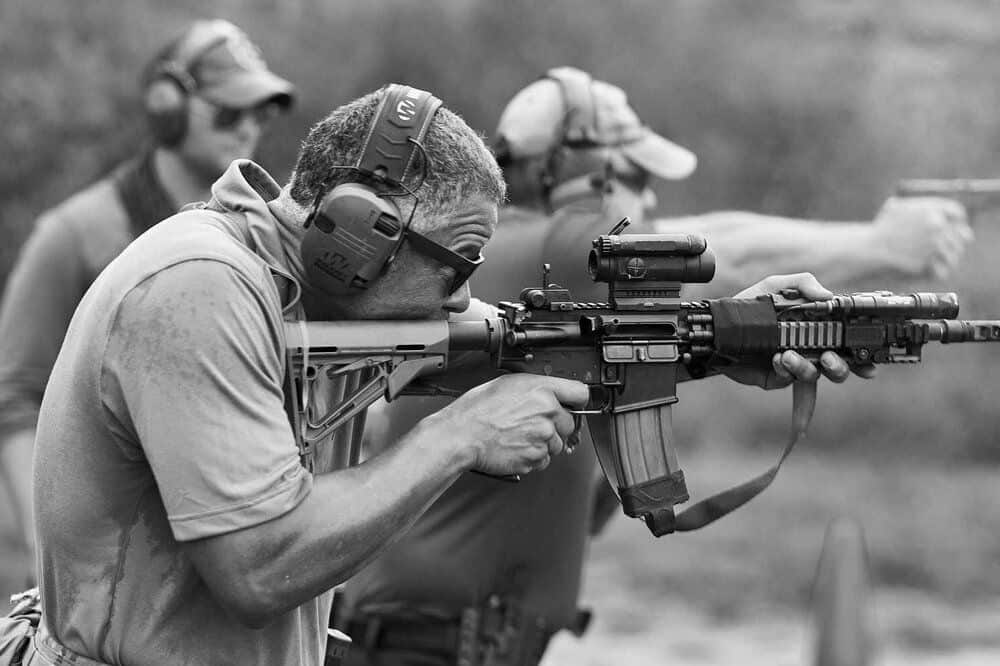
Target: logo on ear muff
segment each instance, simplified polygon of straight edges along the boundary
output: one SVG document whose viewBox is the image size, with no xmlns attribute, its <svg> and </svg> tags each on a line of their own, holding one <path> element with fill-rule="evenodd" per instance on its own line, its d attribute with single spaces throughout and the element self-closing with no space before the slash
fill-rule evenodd
<svg viewBox="0 0 1000 666">
<path fill-rule="evenodd" d="M 408 99 L 403 99 L 396 105 L 396 112 L 399 119 L 405 122 L 413 119 L 416 113 L 416 106 L 412 100 Z"/>
</svg>

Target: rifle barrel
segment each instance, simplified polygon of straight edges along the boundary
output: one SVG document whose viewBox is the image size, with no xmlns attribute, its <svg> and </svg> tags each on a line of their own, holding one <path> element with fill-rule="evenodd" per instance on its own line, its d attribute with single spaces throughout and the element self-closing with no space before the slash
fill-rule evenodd
<svg viewBox="0 0 1000 666">
<path fill-rule="evenodd" d="M 926 327 L 928 339 L 939 341 L 943 343 L 982 342 L 995 342 L 1000 341 L 1000 320 L 951 320 L 944 319 L 923 322 Z"/>
</svg>

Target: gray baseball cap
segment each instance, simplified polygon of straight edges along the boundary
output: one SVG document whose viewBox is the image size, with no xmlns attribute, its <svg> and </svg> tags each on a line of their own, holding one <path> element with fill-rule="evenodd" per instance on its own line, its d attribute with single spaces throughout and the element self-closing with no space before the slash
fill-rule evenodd
<svg viewBox="0 0 1000 666">
<path fill-rule="evenodd" d="M 501 115 L 495 135 L 495 143 L 502 146 L 510 158 L 515 159 L 545 155 L 557 146 L 604 146 L 616 149 L 631 161 L 655 176 L 671 180 L 687 178 L 694 170 L 698 160 L 691 151 L 659 135 L 643 123 L 628 103 L 626 94 L 621 88 L 605 82 L 591 79 L 587 73 L 572 67 L 561 67 L 523 88 L 510 101 Z"/>
<path fill-rule="evenodd" d="M 289 107 L 294 100 L 295 88 L 293 84 L 270 71 L 258 48 L 240 28 L 225 19 L 196 20 L 177 42 L 172 59 L 181 64 L 194 81 L 198 95 L 217 105 L 235 108 L 247 108 L 271 101 L 283 107 Z"/>
</svg>

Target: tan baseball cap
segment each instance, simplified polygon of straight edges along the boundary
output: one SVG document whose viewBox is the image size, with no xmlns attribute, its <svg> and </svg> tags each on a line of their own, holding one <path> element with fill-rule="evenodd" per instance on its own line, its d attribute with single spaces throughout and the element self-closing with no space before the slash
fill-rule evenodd
<svg viewBox="0 0 1000 666">
<path fill-rule="evenodd" d="M 283 107 L 289 107 L 294 100 L 295 88 L 293 84 L 270 71 L 258 48 L 240 28 L 228 21 L 217 19 L 195 21 L 176 43 L 169 58 L 175 66 L 190 76 L 198 95 L 217 105 L 235 108 L 248 108 L 271 101 Z"/>
<path fill-rule="evenodd" d="M 551 70 L 542 78 L 530 84 L 515 95 L 501 114 L 494 139 L 498 152 L 513 159 L 543 156 L 558 146 L 586 148 L 604 146 L 616 148 L 630 160 L 650 173 L 661 178 L 673 180 L 687 178 L 694 170 L 698 160 L 691 151 L 662 137 L 641 122 L 635 111 L 629 106 L 625 92 L 620 88 L 605 82 L 592 79 L 589 74 L 573 67 L 559 67 Z"/>
</svg>

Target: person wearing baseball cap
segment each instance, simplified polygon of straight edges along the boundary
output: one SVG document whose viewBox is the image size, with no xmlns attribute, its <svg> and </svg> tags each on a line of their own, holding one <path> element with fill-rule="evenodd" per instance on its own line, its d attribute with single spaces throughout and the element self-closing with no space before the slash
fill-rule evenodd
<svg viewBox="0 0 1000 666">
<path fill-rule="evenodd" d="M 210 185 L 235 159 L 251 157 L 267 124 L 294 102 L 295 86 L 269 70 L 258 50 L 242 30 L 225 20 L 198 20 L 168 44 L 146 65 L 141 78 L 144 108 L 152 141 L 106 176 L 41 215 L 8 277 L 0 312 L 0 470 L 5 478 L 25 541 L 25 573 L 34 568 L 30 473 L 34 431 L 42 395 L 74 309 L 91 282 L 134 238 L 187 203 L 210 198 Z"/>
<path fill-rule="evenodd" d="M 502 112 L 493 142 L 510 188 L 510 203 L 554 212 L 541 257 L 586 256 L 591 240 L 626 215 L 632 220 L 631 232 L 694 232 L 704 235 L 717 256 L 717 275 L 711 284 L 694 286 L 691 291 L 702 297 L 728 294 L 765 274 L 813 271 L 833 285 L 860 284 L 875 280 L 932 276 L 941 279 L 957 267 L 972 235 L 964 208 L 956 201 L 938 198 L 887 199 L 871 222 L 811 220 L 727 210 L 673 218 L 650 219 L 657 198 L 648 186 L 651 179 L 680 180 L 692 175 L 698 161 L 691 151 L 659 135 L 641 121 L 621 88 L 598 80 L 576 68 L 560 66 L 518 92 Z M 584 271 L 576 271 L 564 281 L 580 297 L 602 295 Z M 858 250 L 879 247 L 878 253 Z"/>
<path fill-rule="evenodd" d="M 698 160 L 691 151 L 663 137 L 642 122 L 629 104 L 625 92 L 617 86 L 592 79 L 587 73 L 573 67 L 558 67 L 515 94 L 502 112 L 494 137 L 494 148 L 512 190 L 510 198 L 515 205 L 541 206 L 551 211 L 574 199 L 602 194 L 612 176 L 632 178 L 640 174 L 671 180 L 685 179 L 694 171 Z M 648 200 L 652 191 L 642 193 Z"/>
<path fill-rule="evenodd" d="M 295 92 L 294 85 L 269 70 L 259 50 L 241 29 L 224 19 L 197 20 L 179 37 L 167 45 L 144 69 L 142 77 L 145 109 L 150 131 L 156 145 L 155 165 L 168 190 L 195 175 L 197 182 L 194 192 L 177 192 L 173 198 L 183 204 L 207 193 L 206 188 L 235 159 L 250 157 L 255 150 L 263 130 L 271 119 L 292 105 Z"/>
<path fill-rule="evenodd" d="M 629 104 L 625 92 L 617 86 L 593 79 L 586 73 L 573 67 L 561 67 L 550 70 L 547 75 L 518 92 L 509 102 L 500 116 L 494 139 L 495 150 L 499 161 L 508 163 L 542 157 L 551 162 L 561 148 L 576 151 L 591 149 L 610 149 L 651 174 L 669 180 L 687 178 L 694 170 L 698 161 L 691 151 L 661 136 L 642 122 Z"/>
<path fill-rule="evenodd" d="M 600 473 L 586 430 L 573 455 L 556 458 L 547 469 L 513 484 L 467 474 L 446 490 L 405 536 L 345 585 L 334 625 L 357 639 L 347 662 L 352 666 L 414 663 L 459 664 L 487 653 L 494 664 L 538 664 L 551 638 L 563 629 L 579 634 L 585 629 L 590 613 L 577 607 L 587 542 L 619 508 L 617 500 Z M 708 235 L 719 264 L 735 261 L 740 270 L 720 268 L 726 278 L 710 286 L 715 296 L 729 295 L 753 279 L 734 286 L 732 274 L 744 275 L 757 256 L 773 257 L 772 245 L 788 254 L 757 275 L 808 270 L 814 261 L 861 267 L 863 260 L 847 256 L 849 242 L 862 242 L 864 229 L 875 225 L 818 223 L 737 212 L 724 212 L 674 220 L 645 220 L 645 213 L 656 205 L 650 179 L 683 180 L 696 169 L 695 154 L 641 122 L 623 90 L 573 67 L 558 67 L 516 93 L 502 111 L 492 142 L 508 186 L 508 201 L 487 249 L 488 259 L 471 279 L 472 294 L 488 303 L 516 300 L 521 288 L 542 283 L 542 262 L 552 262 L 550 280 L 568 288 L 575 301 L 605 301 L 607 289 L 588 278 L 585 261 L 593 238 L 608 232 L 623 215 L 633 218 L 628 231 L 695 231 Z M 402 397 L 368 412 L 367 442 L 391 441 L 449 402 L 448 398 Z M 845 237 L 834 249 L 805 248 L 812 238 Z M 959 216 L 952 224 L 960 234 L 965 214 L 944 201 L 934 204 Z M 889 208 L 894 224 L 924 219 L 912 210 L 905 216 Z M 738 232 L 755 228 L 761 233 L 754 238 Z"/>
</svg>

